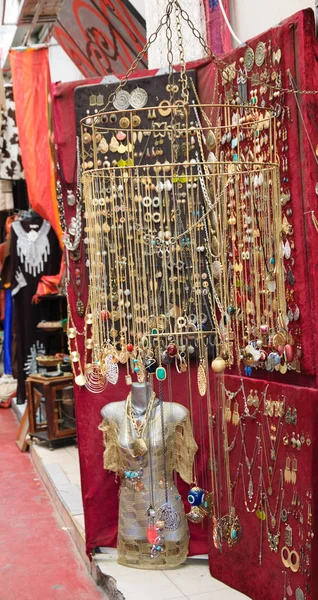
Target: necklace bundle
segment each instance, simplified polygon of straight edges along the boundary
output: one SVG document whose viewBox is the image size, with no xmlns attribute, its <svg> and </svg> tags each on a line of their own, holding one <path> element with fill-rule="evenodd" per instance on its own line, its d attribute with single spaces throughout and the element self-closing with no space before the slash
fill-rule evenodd
<svg viewBox="0 0 318 600">
<path fill-rule="evenodd" d="M 141 457 L 145 455 L 148 451 L 147 445 L 143 437 L 149 421 L 154 406 L 156 395 L 154 391 L 149 402 L 148 402 L 144 418 L 142 421 L 136 420 L 133 409 L 132 404 L 132 396 L 131 391 L 127 397 L 126 404 L 126 415 L 128 420 L 130 424 L 133 428 L 138 437 L 134 442 L 133 447 L 134 457 Z"/>
</svg>

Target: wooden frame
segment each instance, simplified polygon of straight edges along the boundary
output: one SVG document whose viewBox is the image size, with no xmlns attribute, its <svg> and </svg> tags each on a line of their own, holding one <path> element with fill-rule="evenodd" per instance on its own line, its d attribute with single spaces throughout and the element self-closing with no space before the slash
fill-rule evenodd
<svg viewBox="0 0 318 600">
<path fill-rule="evenodd" d="M 25 411 L 20 423 L 17 435 L 16 442 L 21 452 L 25 452 L 28 447 L 27 436 L 29 432 L 30 428 L 29 413 L 29 404 L 28 404 Z M 41 398 L 41 394 L 35 399 L 35 405 L 36 411 L 40 404 Z"/>
</svg>

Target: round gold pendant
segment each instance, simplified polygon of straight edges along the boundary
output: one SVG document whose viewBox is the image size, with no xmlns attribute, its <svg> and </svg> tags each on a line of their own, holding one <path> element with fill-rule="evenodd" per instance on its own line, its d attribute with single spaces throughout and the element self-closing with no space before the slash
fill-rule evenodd
<svg viewBox="0 0 318 600">
<path fill-rule="evenodd" d="M 149 451 L 145 442 L 142 438 L 138 438 L 134 443 L 133 451 L 134 451 L 135 456 L 143 456 Z"/>
</svg>

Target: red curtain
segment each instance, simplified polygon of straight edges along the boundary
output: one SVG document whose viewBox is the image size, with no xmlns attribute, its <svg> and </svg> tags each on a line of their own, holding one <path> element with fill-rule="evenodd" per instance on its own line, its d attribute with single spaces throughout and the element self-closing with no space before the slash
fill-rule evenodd
<svg viewBox="0 0 318 600">
<path fill-rule="evenodd" d="M 55 184 L 54 144 L 53 140 L 50 89 L 50 75 L 48 57 L 48 48 L 42 48 L 38 49 L 28 48 L 24 50 L 13 50 L 9 53 L 18 130 L 30 206 L 42 217 L 50 222 L 61 241 L 61 232 L 58 213 Z"/>
<path fill-rule="evenodd" d="M 226 24 L 219 4 L 219 0 L 204 0 L 204 4 L 206 16 L 207 40 L 209 46 L 215 54 L 219 55 L 231 50 L 232 46 L 230 32 Z M 228 18 L 230 17 L 229 4 L 229 0 L 223 0 L 222 3 L 224 10 Z"/>
</svg>

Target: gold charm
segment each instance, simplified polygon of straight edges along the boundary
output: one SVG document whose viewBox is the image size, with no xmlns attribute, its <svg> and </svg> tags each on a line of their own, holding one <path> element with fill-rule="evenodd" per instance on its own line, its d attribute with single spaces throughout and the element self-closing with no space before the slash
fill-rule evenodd
<svg viewBox="0 0 318 600">
<path fill-rule="evenodd" d="M 205 370 L 204 361 L 201 359 L 200 363 L 198 367 L 197 376 L 198 388 L 200 396 L 205 396 L 207 389 L 206 373 Z"/>
<path fill-rule="evenodd" d="M 133 449 L 135 456 L 143 456 L 149 451 L 145 442 L 142 438 L 138 438 L 134 443 Z"/>
<path fill-rule="evenodd" d="M 100 142 L 98 147 L 98 151 L 102 153 L 102 154 L 106 154 L 108 150 L 109 147 L 105 138 L 103 137 Z"/>
<path fill-rule="evenodd" d="M 234 403 L 234 408 L 232 416 L 232 423 L 235 427 L 236 426 L 238 425 L 240 420 L 239 413 L 239 406 L 237 402 Z"/>
<path fill-rule="evenodd" d="M 115 136 L 113 135 L 110 142 L 109 146 L 109 150 L 112 152 L 117 152 L 119 145 L 119 143 Z"/>
</svg>

